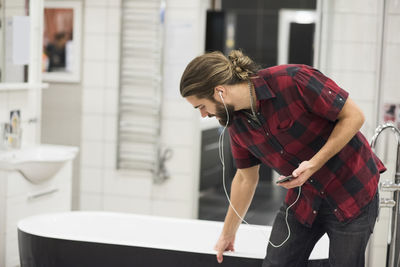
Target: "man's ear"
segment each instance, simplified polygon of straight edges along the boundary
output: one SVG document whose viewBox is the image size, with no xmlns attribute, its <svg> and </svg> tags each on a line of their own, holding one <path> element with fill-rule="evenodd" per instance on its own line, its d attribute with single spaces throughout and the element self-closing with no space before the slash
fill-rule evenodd
<svg viewBox="0 0 400 267">
<path fill-rule="evenodd" d="M 221 98 L 225 97 L 226 91 L 226 90 L 223 86 L 219 85 L 214 88 L 214 98 L 221 100 L 222 100 Z"/>
</svg>

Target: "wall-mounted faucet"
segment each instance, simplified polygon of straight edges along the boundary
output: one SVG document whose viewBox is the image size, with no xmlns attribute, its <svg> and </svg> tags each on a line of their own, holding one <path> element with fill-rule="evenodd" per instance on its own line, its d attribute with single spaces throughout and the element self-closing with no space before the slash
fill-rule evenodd
<svg viewBox="0 0 400 267">
<path fill-rule="evenodd" d="M 376 145 L 377 140 L 379 136 L 384 130 L 389 129 L 395 134 L 397 141 L 397 146 L 396 169 L 394 179 L 394 181 L 384 181 L 380 183 L 380 190 L 385 191 L 393 192 L 393 199 L 380 199 L 380 207 L 385 207 L 392 208 L 391 225 L 389 229 L 388 244 L 388 248 L 389 252 L 387 258 L 387 266 L 392 267 L 399 266 L 399 260 L 400 238 L 399 234 L 400 230 L 399 214 L 400 200 L 400 130 L 390 123 L 386 123 L 377 127 L 374 136 L 372 137 L 371 146 L 373 150 Z"/>
</svg>

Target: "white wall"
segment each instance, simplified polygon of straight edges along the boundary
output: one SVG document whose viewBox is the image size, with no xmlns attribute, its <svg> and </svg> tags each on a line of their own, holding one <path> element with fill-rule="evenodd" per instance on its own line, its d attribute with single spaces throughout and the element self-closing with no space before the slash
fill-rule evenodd
<svg viewBox="0 0 400 267">
<path fill-rule="evenodd" d="M 193 218 L 197 216 L 197 200 L 198 188 L 200 133 L 198 115 L 179 95 L 179 80 L 184 68 L 190 59 L 202 53 L 204 44 L 205 12 L 204 1 L 198 0 L 187 1 L 167 0 L 165 27 L 164 66 L 164 85 L 162 115 L 162 146 L 173 148 L 174 154 L 166 166 L 172 177 L 161 185 L 154 185 L 150 176 L 139 172 L 116 171 L 118 81 L 120 17 L 120 1 L 108 0 L 110 1 L 85 1 L 84 14 L 84 41 L 82 125 L 81 182 L 81 209 L 86 210 L 96 209 Z"/>
<path fill-rule="evenodd" d="M 322 5 L 323 17 L 321 40 L 321 59 L 319 68 L 326 74 L 331 77 L 342 87 L 350 93 L 350 97 L 362 108 L 367 119 L 361 130 L 370 141 L 377 125 L 382 122 L 382 113 L 379 107 L 379 93 L 381 93 L 382 102 L 391 102 L 400 103 L 400 91 L 398 87 L 400 83 L 399 71 L 400 67 L 400 39 L 399 35 L 400 25 L 400 2 L 396 0 L 387 0 L 388 10 L 385 23 L 385 37 L 381 46 L 383 0 L 355 0 L 351 1 L 341 0 L 322 1 L 318 2 Z M 380 212 L 380 218 L 376 225 L 370 244 L 370 249 L 366 252 L 369 260 L 369 266 L 384 266 L 386 257 L 386 244 L 389 222 L 389 209 L 383 207 Z M 393 139 L 387 142 L 383 141 L 378 142 L 380 146 L 385 146 L 385 153 L 378 154 L 388 168 L 387 172 L 381 176 L 381 180 L 392 180 L 394 169 L 395 151 L 389 151 L 394 149 L 395 144 Z M 388 193 L 381 192 L 381 197 L 391 197 Z M 382 81 L 380 84 L 380 66 L 382 66 Z M 383 46 L 383 57 L 382 62 L 380 56 Z"/>
<path fill-rule="evenodd" d="M 101 210 L 105 207 L 103 195 L 110 188 L 104 186 L 112 175 L 115 168 L 115 155 L 116 147 L 117 119 L 119 64 L 120 14 L 120 1 L 107 0 L 97 1 L 88 0 L 84 2 L 83 49 L 83 74 L 81 138 L 80 197 L 80 209 L 94 209 Z"/>
<path fill-rule="evenodd" d="M 323 20 L 322 25 L 321 44 L 321 60 L 319 67 L 326 75 L 332 78 L 343 88 L 349 92 L 351 97 L 362 109 L 366 117 L 366 121 L 361 131 L 369 138 L 371 137 L 376 125 L 376 103 L 377 85 L 376 81 L 378 77 L 379 27 L 380 12 L 379 11 L 379 0 L 370 0 L 366 1 L 358 0 L 351 1 L 339 0 L 334 1 L 319 1 L 323 3 L 322 14 Z"/>
</svg>

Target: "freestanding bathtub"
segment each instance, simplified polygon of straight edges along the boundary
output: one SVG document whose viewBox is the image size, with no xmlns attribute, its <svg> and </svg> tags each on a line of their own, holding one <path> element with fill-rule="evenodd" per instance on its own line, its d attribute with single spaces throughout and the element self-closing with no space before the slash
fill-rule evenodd
<svg viewBox="0 0 400 267">
<path fill-rule="evenodd" d="M 24 219 L 18 223 L 18 233 L 21 267 L 122 267 L 134 266 L 145 267 L 176 267 L 183 266 L 198 267 L 221 266 L 260 267 L 265 256 L 267 241 L 261 230 L 268 236 L 272 227 L 241 225 L 238 231 L 235 244 L 235 252 L 224 253 L 224 260 L 221 265 L 217 263 L 213 248 L 223 226 L 222 222 L 171 218 L 106 212 L 68 212 L 64 213 L 45 214 Z M 316 245 L 310 257 L 309 266 L 320 266 L 328 257 L 328 239 L 325 235 Z"/>
</svg>

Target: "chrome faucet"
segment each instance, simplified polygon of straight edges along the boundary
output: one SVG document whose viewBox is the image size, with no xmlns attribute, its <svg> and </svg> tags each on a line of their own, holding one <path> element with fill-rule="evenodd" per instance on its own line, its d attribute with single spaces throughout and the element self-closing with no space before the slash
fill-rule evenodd
<svg viewBox="0 0 400 267">
<path fill-rule="evenodd" d="M 400 247 L 400 239 L 399 235 L 400 229 L 399 217 L 400 197 L 400 130 L 391 123 L 386 123 L 377 127 L 371 141 L 371 147 L 374 151 L 376 144 L 377 140 L 379 136 L 384 130 L 389 129 L 395 134 L 397 141 L 396 173 L 395 171 L 394 181 L 384 181 L 380 183 L 380 190 L 384 191 L 388 191 L 393 193 L 393 199 L 380 199 L 380 207 L 385 207 L 392 208 L 391 225 L 389 229 L 388 244 L 388 248 L 389 252 L 386 261 L 386 266 L 391 267 L 399 267 L 400 259 L 399 253 Z"/>
</svg>

